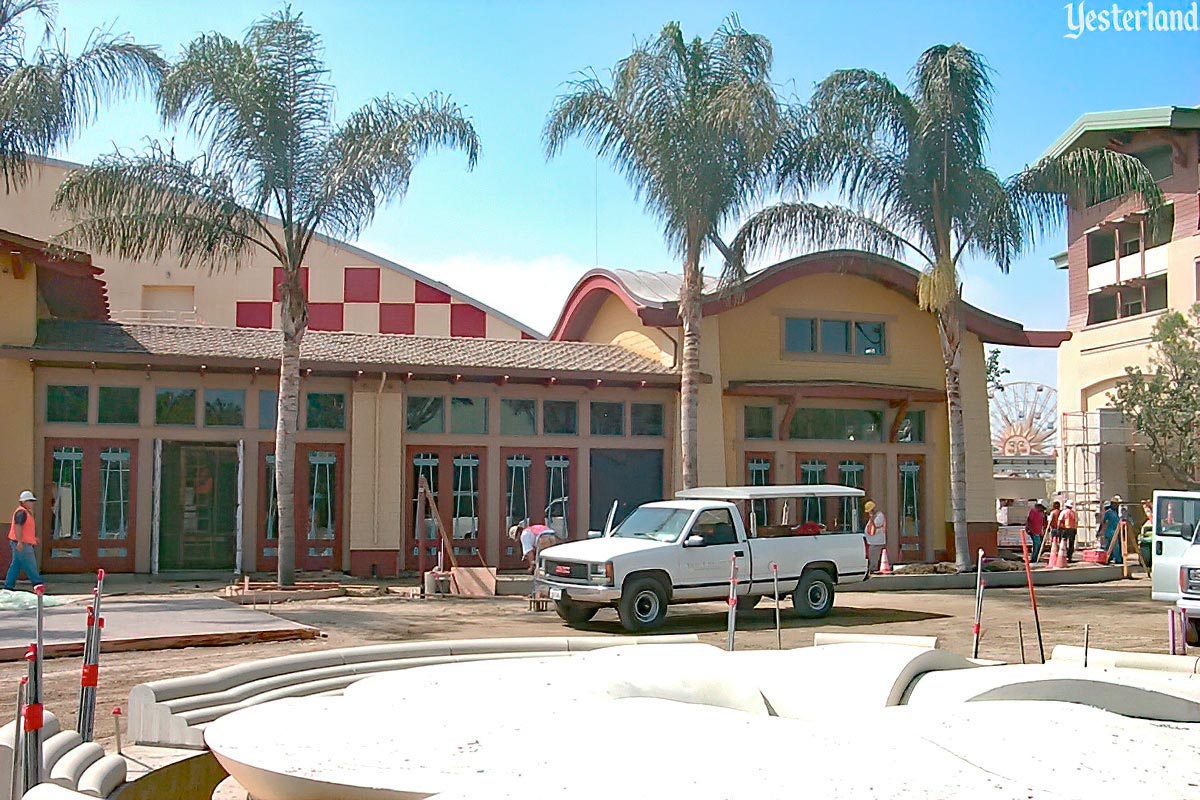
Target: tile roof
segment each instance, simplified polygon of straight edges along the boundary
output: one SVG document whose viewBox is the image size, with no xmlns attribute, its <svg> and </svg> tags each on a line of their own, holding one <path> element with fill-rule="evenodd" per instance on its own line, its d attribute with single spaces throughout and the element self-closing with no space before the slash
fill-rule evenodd
<svg viewBox="0 0 1200 800">
<path fill-rule="evenodd" d="M 302 344 L 301 360 L 305 367 L 330 366 L 343 369 L 387 370 L 401 372 L 477 375 L 559 375 L 567 379 L 609 375 L 637 379 L 659 378 L 663 384 L 677 381 L 674 369 L 618 345 L 590 343 L 307 331 Z M 29 352 L 32 357 L 48 358 L 50 353 L 96 357 L 111 356 L 126 362 L 203 359 L 212 364 L 227 362 L 273 362 L 280 358 L 281 336 L 277 330 L 54 320 L 41 320 L 32 348 L 2 348 Z"/>
</svg>

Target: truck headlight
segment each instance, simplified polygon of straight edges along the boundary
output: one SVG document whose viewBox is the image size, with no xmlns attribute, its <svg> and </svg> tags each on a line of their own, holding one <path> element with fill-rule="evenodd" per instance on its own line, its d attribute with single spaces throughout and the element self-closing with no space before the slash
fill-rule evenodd
<svg viewBox="0 0 1200 800">
<path fill-rule="evenodd" d="M 613 579 L 613 567 L 610 561 L 605 563 L 598 563 L 589 565 L 589 579 L 592 583 L 596 583 L 602 585 L 612 585 Z"/>
<path fill-rule="evenodd" d="M 536 576 L 539 577 L 545 577 L 546 573 L 545 568 L 545 564 L 544 559 L 539 559 L 537 563 Z"/>
</svg>

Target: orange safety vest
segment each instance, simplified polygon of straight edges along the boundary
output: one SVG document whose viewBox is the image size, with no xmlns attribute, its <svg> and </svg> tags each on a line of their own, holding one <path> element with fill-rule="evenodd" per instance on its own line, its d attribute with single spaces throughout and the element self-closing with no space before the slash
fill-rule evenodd
<svg viewBox="0 0 1200 800">
<path fill-rule="evenodd" d="M 10 525 L 8 537 L 9 541 L 18 541 L 32 545 L 36 545 L 36 528 L 32 511 L 19 505 L 14 511 Z M 24 511 L 26 514 L 25 522 L 21 524 L 16 523 L 16 515 L 18 511 Z"/>
</svg>

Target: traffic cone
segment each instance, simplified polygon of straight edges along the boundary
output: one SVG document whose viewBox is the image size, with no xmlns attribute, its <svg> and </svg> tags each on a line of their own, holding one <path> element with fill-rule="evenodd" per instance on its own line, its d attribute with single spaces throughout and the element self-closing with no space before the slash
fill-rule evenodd
<svg viewBox="0 0 1200 800">
<path fill-rule="evenodd" d="M 1051 545 L 1048 562 L 1048 567 L 1054 569 L 1059 568 L 1060 545 L 1058 539 L 1053 539 Z"/>
<path fill-rule="evenodd" d="M 1066 568 L 1068 564 L 1066 542 L 1059 542 L 1058 559 L 1056 565 L 1059 568 Z"/>
<path fill-rule="evenodd" d="M 881 553 L 881 556 L 879 570 L 879 574 L 884 575 L 889 575 L 893 572 L 888 555 L 886 547 Z"/>
</svg>

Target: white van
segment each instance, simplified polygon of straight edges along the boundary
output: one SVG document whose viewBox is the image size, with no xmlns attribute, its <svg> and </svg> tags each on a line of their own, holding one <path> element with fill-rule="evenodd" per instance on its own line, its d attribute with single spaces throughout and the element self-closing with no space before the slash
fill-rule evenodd
<svg viewBox="0 0 1200 800">
<path fill-rule="evenodd" d="M 1197 532 L 1200 527 L 1200 492 L 1167 490 L 1153 492 L 1152 575 L 1152 599 L 1177 603 L 1181 597 L 1181 568 L 1185 563 L 1194 567 L 1200 567 L 1200 542 L 1197 538 Z"/>
</svg>

